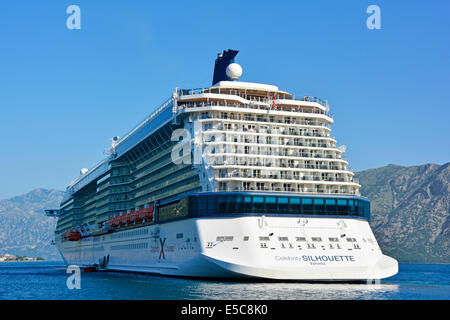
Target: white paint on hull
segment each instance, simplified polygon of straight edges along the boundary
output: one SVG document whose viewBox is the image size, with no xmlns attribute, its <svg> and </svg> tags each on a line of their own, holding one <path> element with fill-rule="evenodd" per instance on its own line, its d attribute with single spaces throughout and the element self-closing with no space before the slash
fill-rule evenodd
<svg viewBox="0 0 450 320">
<path fill-rule="evenodd" d="M 336 281 L 380 279 L 392 276 L 398 272 L 398 264 L 396 260 L 383 255 L 367 221 L 361 219 L 276 217 L 249 217 L 209 218 L 194 218 L 157 225 L 138 227 L 95 237 L 90 237 L 75 242 L 65 241 L 56 243 L 66 263 L 84 266 L 102 263 L 104 258 L 108 262 L 105 269 L 110 270 L 140 272 L 179 276 L 229 278 L 260 278 L 284 280 L 309 280 Z"/>
</svg>

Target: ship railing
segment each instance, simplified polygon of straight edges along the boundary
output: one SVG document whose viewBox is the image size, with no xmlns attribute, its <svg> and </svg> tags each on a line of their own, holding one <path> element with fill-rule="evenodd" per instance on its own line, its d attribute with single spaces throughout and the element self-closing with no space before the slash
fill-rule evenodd
<svg viewBox="0 0 450 320">
<path fill-rule="evenodd" d="M 298 175 L 268 174 L 257 174 L 235 173 L 228 174 L 217 174 L 216 179 L 229 179 L 240 178 L 244 180 L 247 179 L 255 179 L 278 180 L 291 180 L 294 182 L 300 182 L 304 181 L 315 182 L 338 182 L 355 183 L 353 179 L 346 178 L 342 178 L 324 177 L 324 178 L 317 176 L 305 176 L 299 177 Z"/>
<path fill-rule="evenodd" d="M 262 139 L 258 141 L 258 140 L 254 139 L 242 140 L 244 139 L 236 140 L 232 137 L 225 138 L 223 137 L 218 137 L 214 140 L 205 140 L 205 143 L 211 143 L 209 142 L 216 143 L 221 142 L 236 143 L 240 144 L 244 143 L 255 144 L 265 146 L 265 145 L 272 146 L 276 145 L 292 147 L 307 147 L 320 148 L 335 149 L 336 147 L 335 145 L 331 144 L 303 143 L 299 142 L 293 142 L 289 141 L 283 144 L 275 144 L 267 142 Z"/>
<path fill-rule="evenodd" d="M 203 88 L 181 89 L 177 92 L 181 96 L 209 93 L 228 94 L 240 97 L 250 101 L 269 103 L 273 100 L 273 96 L 267 97 L 250 96 L 245 93 L 245 91 L 228 88 L 212 87 L 214 88 Z M 315 96 L 304 95 L 300 98 L 298 98 L 294 95 L 283 93 L 277 93 L 275 100 L 290 100 L 310 102 L 314 102 L 319 104 L 327 108 L 329 108 L 328 100 Z"/>
<path fill-rule="evenodd" d="M 313 96 L 308 96 L 306 95 L 301 98 L 295 98 L 294 96 L 294 100 L 300 101 L 313 102 L 317 103 L 327 108 L 329 108 L 328 100 Z"/>
<path fill-rule="evenodd" d="M 221 151 L 218 147 L 214 154 L 210 154 L 210 156 L 227 156 L 240 157 L 263 156 L 268 156 L 291 157 L 295 157 L 308 158 L 316 160 L 317 159 L 345 160 L 340 155 L 336 155 L 319 153 L 313 154 L 301 152 L 289 152 L 273 150 L 271 151 L 269 150 L 260 152 L 256 151 L 248 151 L 247 153 L 244 149 L 242 153 L 240 149 L 235 152 L 229 152 L 232 150 L 227 150 L 224 147 Z M 278 149 L 284 146 L 282 145 L 268 145 Z"/>
<path fill-rule="evenodd" d="M 211 101 L 209 102 L 197 102 L 199 103 L 191 102 L 181 103 L 178 107 L 179 110 L 190 108 L 213 107 L 228 107 L 248 109 L 259 110 L 274 110 L 270 104 L 264 105 L 247 104 L 237 103 L 233 103 L 222 101 Z M 277 106 L 277 111 L 289 112 L 296 113 L 312 114 L 324 115 L 330 118 L 333 118 L 332 114 L 319 109 L 308 109 L 300 108 L 293 106 L 287 106 L 289 107 L 281 106 Z M 264 121 L 267 122 L 273 122 L 290 124 L 294 124 L 294 121 L 283 121 L 280 120 L 276 121 Z"/>
<path fill-rule="evenodd" d="M 309 121 L 292 121 L 288 122 L 272 121 L 268 121 L 265 119 L 260 120 L 252 118 L 245 117 L 244 119 L 236 119 L 228 117 L 212 116 L 202 115 L 200 120 L 205 120 L 205 119 L 213 121 L 225 120 L 236 121 L 243 121 L 264 122 L 263 126 L 264 125 L 268 125 L 272 124 L 277 125 L 292 125 L 315 126 L 319 126 L 329 128 L 329 124 L 319 122 Z M 264 129 L 268 132 L 264 132 L 260 128 L 262 134 L 263 133 L 284 134 L 287 130 Z M 303 136 L 322 137 L 332 138 L 335 141 L 335 137 L 328 135 L 330 134 L 315 135 L 307 132 L 303 134 Z M 223 129 L 219 126 L 220 130 L 235 131 L 240 129 Z M 289 135 L 296 135 L 301 136 L 299 133 L 294 132 Z M 249 129 L 245 128 L 239 130 L 243 131 L 252 131 Z"/>
<path fill-rule="evenodd" d="M 298 164 L 294 165 L 282 167 L 277 167 L 281 170 L 282 168 L 291 169 L 300 169 L 323 170 L 330 170 L 337 171 L 354 172 L 342 166 L 330 166 L 318 165 L 320 166 L 312 165 Z M 217 161 L 212 164 L 213 167 L 218 167 L 222 166 L 226 168 L 228 166 L 238 166 L 260 167 L 262 168 L 271 167 L 271 170 L 275 170 L 278 168 L 273 167 L 273 163 L 269 162 L 265 164 L 260 162 L 240 162 L 232 163 L 228 162 L 225 164 Z"/>
<path fill-rule="evenodd" d="M 317 138 L 330 139 L 335 140 L 328 135 L 320 134 L 309 134 L 305 133 L 301 134 L 299 132 L 295 132 L 283 130 L 265 129 L 258 129 L 258 128 L 254 130 L 240 127 L 241 128 L 228 128 L 221 126 L 217 126 L 203 132 L 205 134 L 211 133 L 215 131 L 232 132 L 241 133 L 245 132 L 252 133 L 262 134 L 284 135 L 286 139 L 293 138 L 301 138 L 305 137 L 310 138 Z M 297 142 L 297 143 L 288 141 L 290 142 L 286 143 L 290 145 L 307 146 L 306 141 L 305 143 L 301 142 Z M 319 146 L 323 144 L 320 142 Z M 308 143 L 308 144 L 315 144 L 313 143 Z M 216 119 L 211 119 L 214 120 Z"/>
<path fill-rule="evenodd" d="M 213 87 L 215 88 L 202 88 L 184 89 L 180 89 L 178 92 L 179 96 L 185 96 L 201 94 L 209 93 L 210 94 L 225 94 L 230 95 L 237 96 L 250 101 L 255 102 L 269 103 L 272 100 L 267 97 L 250 96 L 245 93 L 245 91 L 228 88 Z M 290 95 L 283 95 L 284 99 L 292 99 Z"/>
<path fill-rule="evenodd" d="M 303 188 L 298 189 L 290 187 L 276 187 L 272 188 L 268 187 L 233 187 L 227 188 L 223 187 L 218 189 L 219 192 L 249 192 L 253 191 L 270 192 L 294 193 L 322 194 L 330 194 L 349 195 L 353 195 L 360 196 L 359 192 L 351 190 L 350 191 L 328 190 L 321 189 Z"/>
</svg>

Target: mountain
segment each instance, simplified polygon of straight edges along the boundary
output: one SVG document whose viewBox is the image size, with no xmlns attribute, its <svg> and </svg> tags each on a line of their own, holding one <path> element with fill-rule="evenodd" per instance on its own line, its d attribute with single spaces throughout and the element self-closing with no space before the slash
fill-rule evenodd
<svg viewBox="0 0 450 320">
<path fill-rule="evenodd" d="M 54 237 L 54 231 L 56 223 L 56 219 L 45 216 L 44 209 L 49 208 L 58 208 L 62 198 L 63 192 L 55 190 L 37 189 L 24 195 L 18 196 L 5 200 L 0 200 L 0 254 L 6 253 L 15 255 L 35 257 L 40 256 L 48 260 L 60 260 L 61 258 L 55 246 L 50 244 Z"/>
<path fill-rule="evenodd" d="M 371 226 L 383 252 L 394 257 L 400 261 L 439 263 L 450 263 L 450 216 L 449 212 L 450 204 L 450 162 L 443 165 L 431 164 L 417 166 L 405 167 L 394 165 L 359 172 L 355 175 L 362 185 L 361 194 L 371 200 Z"/>
</svg>

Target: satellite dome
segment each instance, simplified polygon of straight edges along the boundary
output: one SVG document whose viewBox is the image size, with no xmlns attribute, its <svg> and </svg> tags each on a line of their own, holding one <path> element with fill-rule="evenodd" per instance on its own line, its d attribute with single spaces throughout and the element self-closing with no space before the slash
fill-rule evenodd
<svg viewBox="0 0 450 320">
<path fill-rule="evenodd" d="M 83 168 L 82 170 L 81 168 L 80 174 L 82 175 L 86 174 L 89 170 L 87 168 Z"/>
<path fill-rule="evenodd" d="M 239 64 L 235 63 L 231 63 L 226 69 L 226 75 L 232 80 L 237 80 L 242 74 L 242 68 Z"/>
</svg>

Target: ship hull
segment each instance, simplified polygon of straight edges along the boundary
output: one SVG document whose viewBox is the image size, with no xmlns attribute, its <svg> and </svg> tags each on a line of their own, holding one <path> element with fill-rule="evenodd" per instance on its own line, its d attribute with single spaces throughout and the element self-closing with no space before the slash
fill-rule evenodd
<svg viewBox="0 0 450 320">
<path fill-rule="evenodd" d="M 362 281 L 383 279 L 395 275 L 398 271 L 398 264 L 396 260 L 385 255 L 381 251 L 367 221 L 363 219 L 332 217 L 285 217 L 275 216 L 243 216 L 192 218 L 152 225 L 142 226 L 136 225 L 106 234 L 84 238 L 78 241 L 58 241 L 57 245 L 66 264 L 83 267 L 96 266 L 101 270 L 125 271 L 187 277 L 226 278 L 254 278 L 279 280 L 334 281 Z"/>
</svg>

